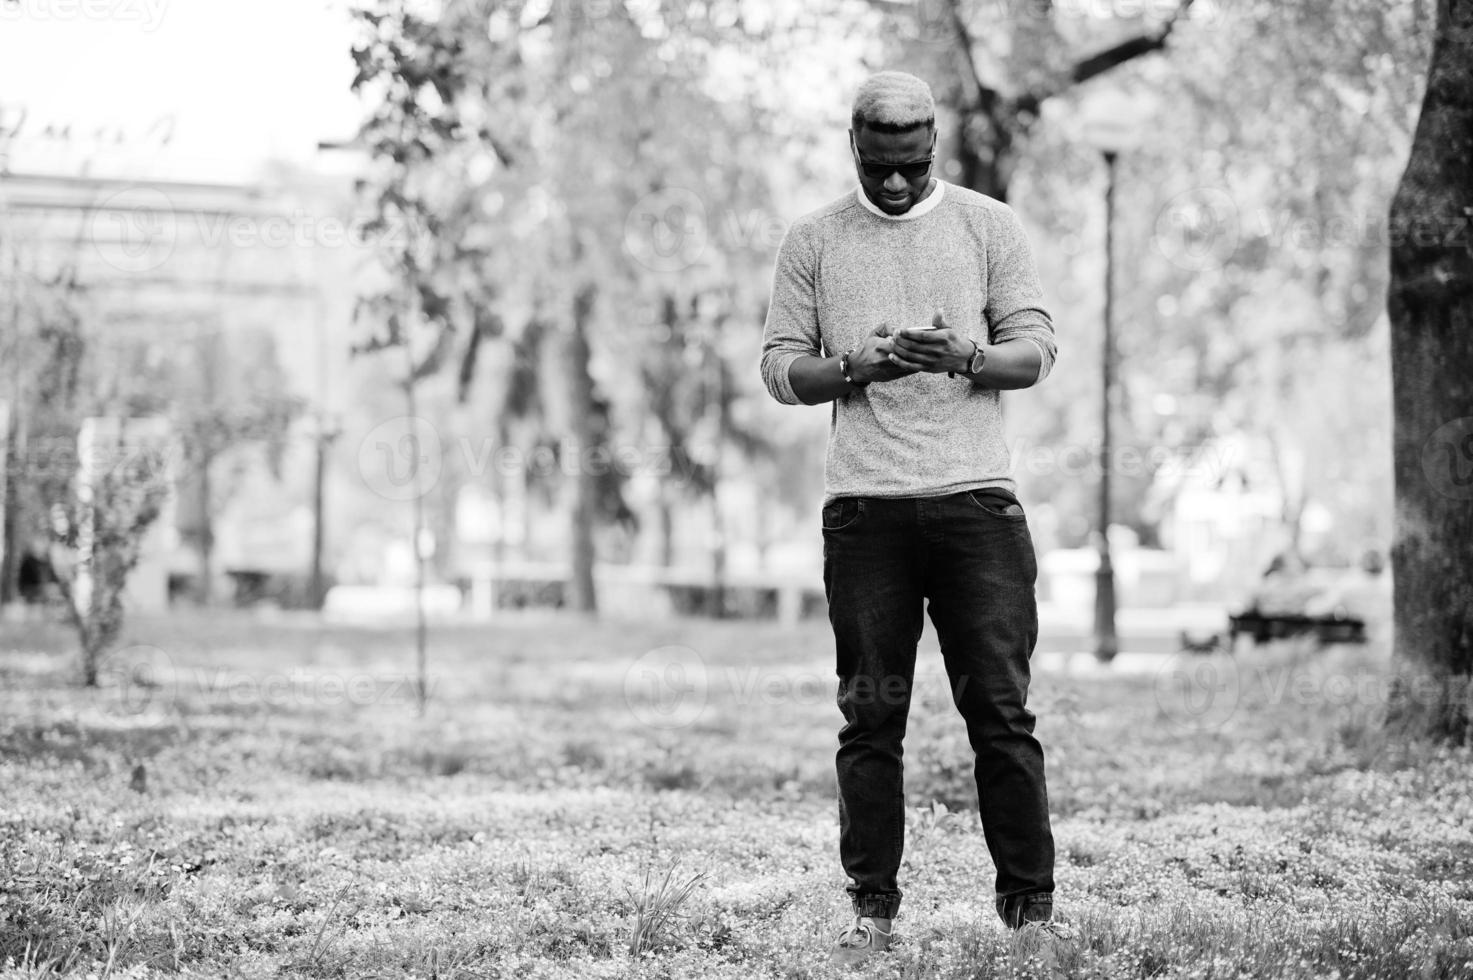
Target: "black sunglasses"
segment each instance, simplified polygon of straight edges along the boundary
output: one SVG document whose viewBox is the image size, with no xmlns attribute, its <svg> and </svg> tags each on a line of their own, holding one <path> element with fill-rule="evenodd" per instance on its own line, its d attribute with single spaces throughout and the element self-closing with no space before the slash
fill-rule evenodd
<svg viewBox="0 0 1473 980">
<path fill-rule="evenodd" d="M 934 160 L 934 153 L 918 160 L 895 164 L 868 161 L 859 152 L 856 145 L 854 151 L 865 176 L 871 179 L 886 179 L 893 172 L 898 171 L 906 181 L 914 181 L 924 176 L 931 167 Z"/>
</svg>

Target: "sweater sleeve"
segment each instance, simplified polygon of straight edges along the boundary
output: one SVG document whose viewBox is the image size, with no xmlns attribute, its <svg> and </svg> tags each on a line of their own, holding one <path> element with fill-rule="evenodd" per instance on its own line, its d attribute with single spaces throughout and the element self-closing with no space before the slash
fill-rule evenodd
<svg viewBox="0 0 1473 980">
<path fill-rule="evenodd" d="M 1034 258 L 1021 223 L 1012 209 L 1004 206 L 998 213 L 988 243 L 988 293 L 985 311 L 993 344 L 1025 338 L 1038 346 L 1041 356 L 1040 369 L 1035 383 L 1044 379 L 1050 372 L 1056 358 L 1057 349 L 1053 324 L 1043 304 L 1041 287 Z"/>
<path fill-rule="evenodd" d="M 794 361 L 804 356 L 821 356 L 821 343 L 815 289 L 816 264 L 811 227 L 801 222 L 790 227 L 779 248 L 764 331 L 760 371 L 766 387 L 773 398 L 784 404 L 801 404 L 791 385 L 789 371 Z"/>
</svg>

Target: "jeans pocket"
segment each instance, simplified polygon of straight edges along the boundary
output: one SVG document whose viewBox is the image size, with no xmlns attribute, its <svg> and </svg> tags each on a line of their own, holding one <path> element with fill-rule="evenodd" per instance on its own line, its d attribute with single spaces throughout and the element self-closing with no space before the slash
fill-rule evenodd
<svg viewBox="0 0 1473 980">
<path fill-rule="evenodd" d="M 855 497 L 844 497 L 835 499 L 824 505 L 822 512 L 822 529 L 827 532 L 844 530 L 857 522 L 863 510 L 860 499 Z"/>
<path fill-rule="evenodd" d="M 1004 489 L 990 487 L 967 491 L 965 495 L 974 506 L 991 516 L 1011 520 L 1024 520 L 1026 516 L 1024 510 L 1014 494 Z"/>
</svg>

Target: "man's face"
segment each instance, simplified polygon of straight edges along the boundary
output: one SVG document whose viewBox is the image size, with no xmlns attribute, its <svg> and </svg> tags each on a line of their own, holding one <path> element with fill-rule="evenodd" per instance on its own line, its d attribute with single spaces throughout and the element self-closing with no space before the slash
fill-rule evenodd
<svg viewBox="0 0 1473 980">
<path fill-rule="evenodd" d="M 925 193 L 931 174 L 929 165 L 923 169 L 919 165 L 933 154 L 935 133 L 930 127 L 922 126 L 904 133 L 877 132 L 867 127 L 850 131 L 856 169 L 861 186 L 870 200 L 884 212 L 896 215 L 903 214 L 915 205 Z M 908 177 L 899 170 L 882 166 L 883 173 L 866 174 L 866 163 L 873 172 L 876 164 L 915 164 L 916 176 Z"/>
</svg>

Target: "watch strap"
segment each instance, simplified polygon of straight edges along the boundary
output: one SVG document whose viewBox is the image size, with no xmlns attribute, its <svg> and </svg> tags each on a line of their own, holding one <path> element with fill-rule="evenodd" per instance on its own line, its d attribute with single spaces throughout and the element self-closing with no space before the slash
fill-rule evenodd
<svg viewBox="0 0 1473 980">
<path fill-rule="evenodd" d="M 974 340 L 974 352 L 969 362 L 967 373 L 970 375 L 976 375 L 981 371 L 985 363 L 986 357 L 986 353 L 979 343 Z"/>
<path fill-rule="evenodd" d="M 974 350 L 968 361 L 967 367 L 964 373 L 967 375 L 975 375 L 981 370 L 985 362 L 986 356 L 985 352 L 977 341 L 973 338 Z M 948 371 L 948 377 L 955 378 L 956 376 L 955 372 Z"/>
</svg>

